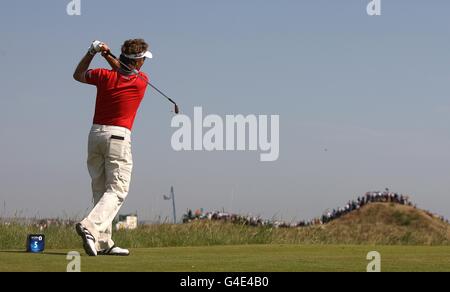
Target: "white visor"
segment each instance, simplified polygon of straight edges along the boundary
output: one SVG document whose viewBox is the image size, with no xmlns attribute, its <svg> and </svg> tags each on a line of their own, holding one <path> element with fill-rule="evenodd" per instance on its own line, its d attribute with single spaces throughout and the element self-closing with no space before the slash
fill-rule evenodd
<svg viewBox="0 0 450 292">
<path fill-rule="evenodd" d="M 149 58 L 150 59 L 154 57 L 150 51 L 146 51 L 138 54 L 134 54 L 126 55 L 128 54 L 123 54 L 123 56 L 129 59 L 133 59 L 133 60 L 145 58 Z"/>
</svg>

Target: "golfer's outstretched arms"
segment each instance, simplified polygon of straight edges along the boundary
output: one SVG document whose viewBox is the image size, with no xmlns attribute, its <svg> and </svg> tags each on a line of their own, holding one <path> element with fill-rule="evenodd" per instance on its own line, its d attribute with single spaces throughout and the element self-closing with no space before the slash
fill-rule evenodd
<svg viewBox="0 0 450 292">
<path fill-rule="evenodd" d="M 77 81 L 83 83 L 87 83 L 86 80 L 85 75 L 87 70 L 88 70 L 91 63 L 94 57 L 94 55 L 93 55 L 88 52 L 83 58 L 78 65 L 73 75 L 73 78 Z"/>
</svg>

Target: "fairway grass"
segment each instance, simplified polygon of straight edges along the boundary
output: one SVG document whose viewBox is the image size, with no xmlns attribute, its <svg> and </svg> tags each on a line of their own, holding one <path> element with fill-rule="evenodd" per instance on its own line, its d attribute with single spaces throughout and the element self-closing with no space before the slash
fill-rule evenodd
<svg viewBox="0 0 450 292">
<path fill-rule="evenodd" d="M 81 271 L 111 271 L 115 272 L 124 271 L 175 272 L 259 272 L 344 271 L 365 272 L 369 262 L 366 258 L 368 252 L 377 251 L 381 253 L 382 271 L 409 271 L 413 272 L 424 271 L 443 271 L 450 272 L 450 246 L 435 247 L 401 246 L 352 246 L 330 245 L 247 245 L 235 246 L 181 247 L 147 248 L 137 248 L 131 250 L 132 255 L 128 257 L 88 257 L 82 251 L 81 264 Z M 65 256 L 70 250 L 48 250 L 43 254 L 30 254 L 19 251 L 0 251 L 0 272 L 11 271 L 56 271 L 65 272 L 68 261 Z"/>
</svg>

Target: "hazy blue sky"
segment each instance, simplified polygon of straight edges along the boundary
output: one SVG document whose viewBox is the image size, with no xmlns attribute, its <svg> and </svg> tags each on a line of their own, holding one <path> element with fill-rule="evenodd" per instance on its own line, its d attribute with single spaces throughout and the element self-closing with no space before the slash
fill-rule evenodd
<svg viewBox="0 0 450 292">
<path fill-rule="evenodd" d="M 16 211 L 29 216 L 82 216 L 90 206 L 90 182 L 86 166 L 87 139 L 93 115 L 96 88 L 72 81 L 73 70 L 93 39 L 105 40 L 116 53 L 126 38 L 144 37 L 151 45 L 155 58 L 143 67 L 155 84 L 175 98 L 187 114 L 192 114 L 194 106 L 202 106 L 205 114 L 279 114 L 281 126 L 280 159 L 273 163 L 261 163 L 256 152 L 174 152 L 169 144 L 172 135 L 170 105 L 149 89 L 136 120 L 133 137 L 135 168 L 130 194 L 121 213 L 138 211 L 142 219 L 171 215 L 171 204 L 161 198 L 175 185 L 179 215 L 189 208 L 222 209 L 292 219 L 308 219 L 369 191 L 387 188 L 410 195 L 419 206 L 450 217 L 450 42 L 449 1 L 382 0 L 382 17 L 369 17 L 366 13 L 367 0 L 301 0 L 259 1 L 254 0 L 130 1 L 82 0 L 82 16 L 68 17 L 65 9 L 70 0 L 28 1 L 3 1 L 0 5 L 0 80 L 1 84 L 0 113 L 1 128 L 0 213 L 5 202 L 9 215 Z M 92 66 L 107 66 L 98 56 Z"/>
</svg>

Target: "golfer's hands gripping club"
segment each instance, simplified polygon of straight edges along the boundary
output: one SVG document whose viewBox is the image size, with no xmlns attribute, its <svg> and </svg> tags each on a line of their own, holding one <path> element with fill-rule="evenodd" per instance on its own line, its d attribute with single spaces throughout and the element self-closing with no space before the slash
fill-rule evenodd
<svg viewBox="0 0 450 292">
<path fill-rule="evenodd" d="M 96 40 L 94 41 L 93 41 L 89 49 L 89 53 L 94 56 L 95 55 L 100 52 L 105 56 L 110 50 L 109 46 L 103 42 Z"/>
<path fill-rule="evenodd" d="M 89 54 L 93 56 L 94 56 L 98 53 L 102 53 L 101 54 L 106 60 L 109 64 L 114 70 L 118 70 L 120 67 L 120 63 L 111 55 L 111 51 L 109 47 L 106 43 L 99 41 L 95 40 L 91 45 L 89 49 Z"/>
</svg>

